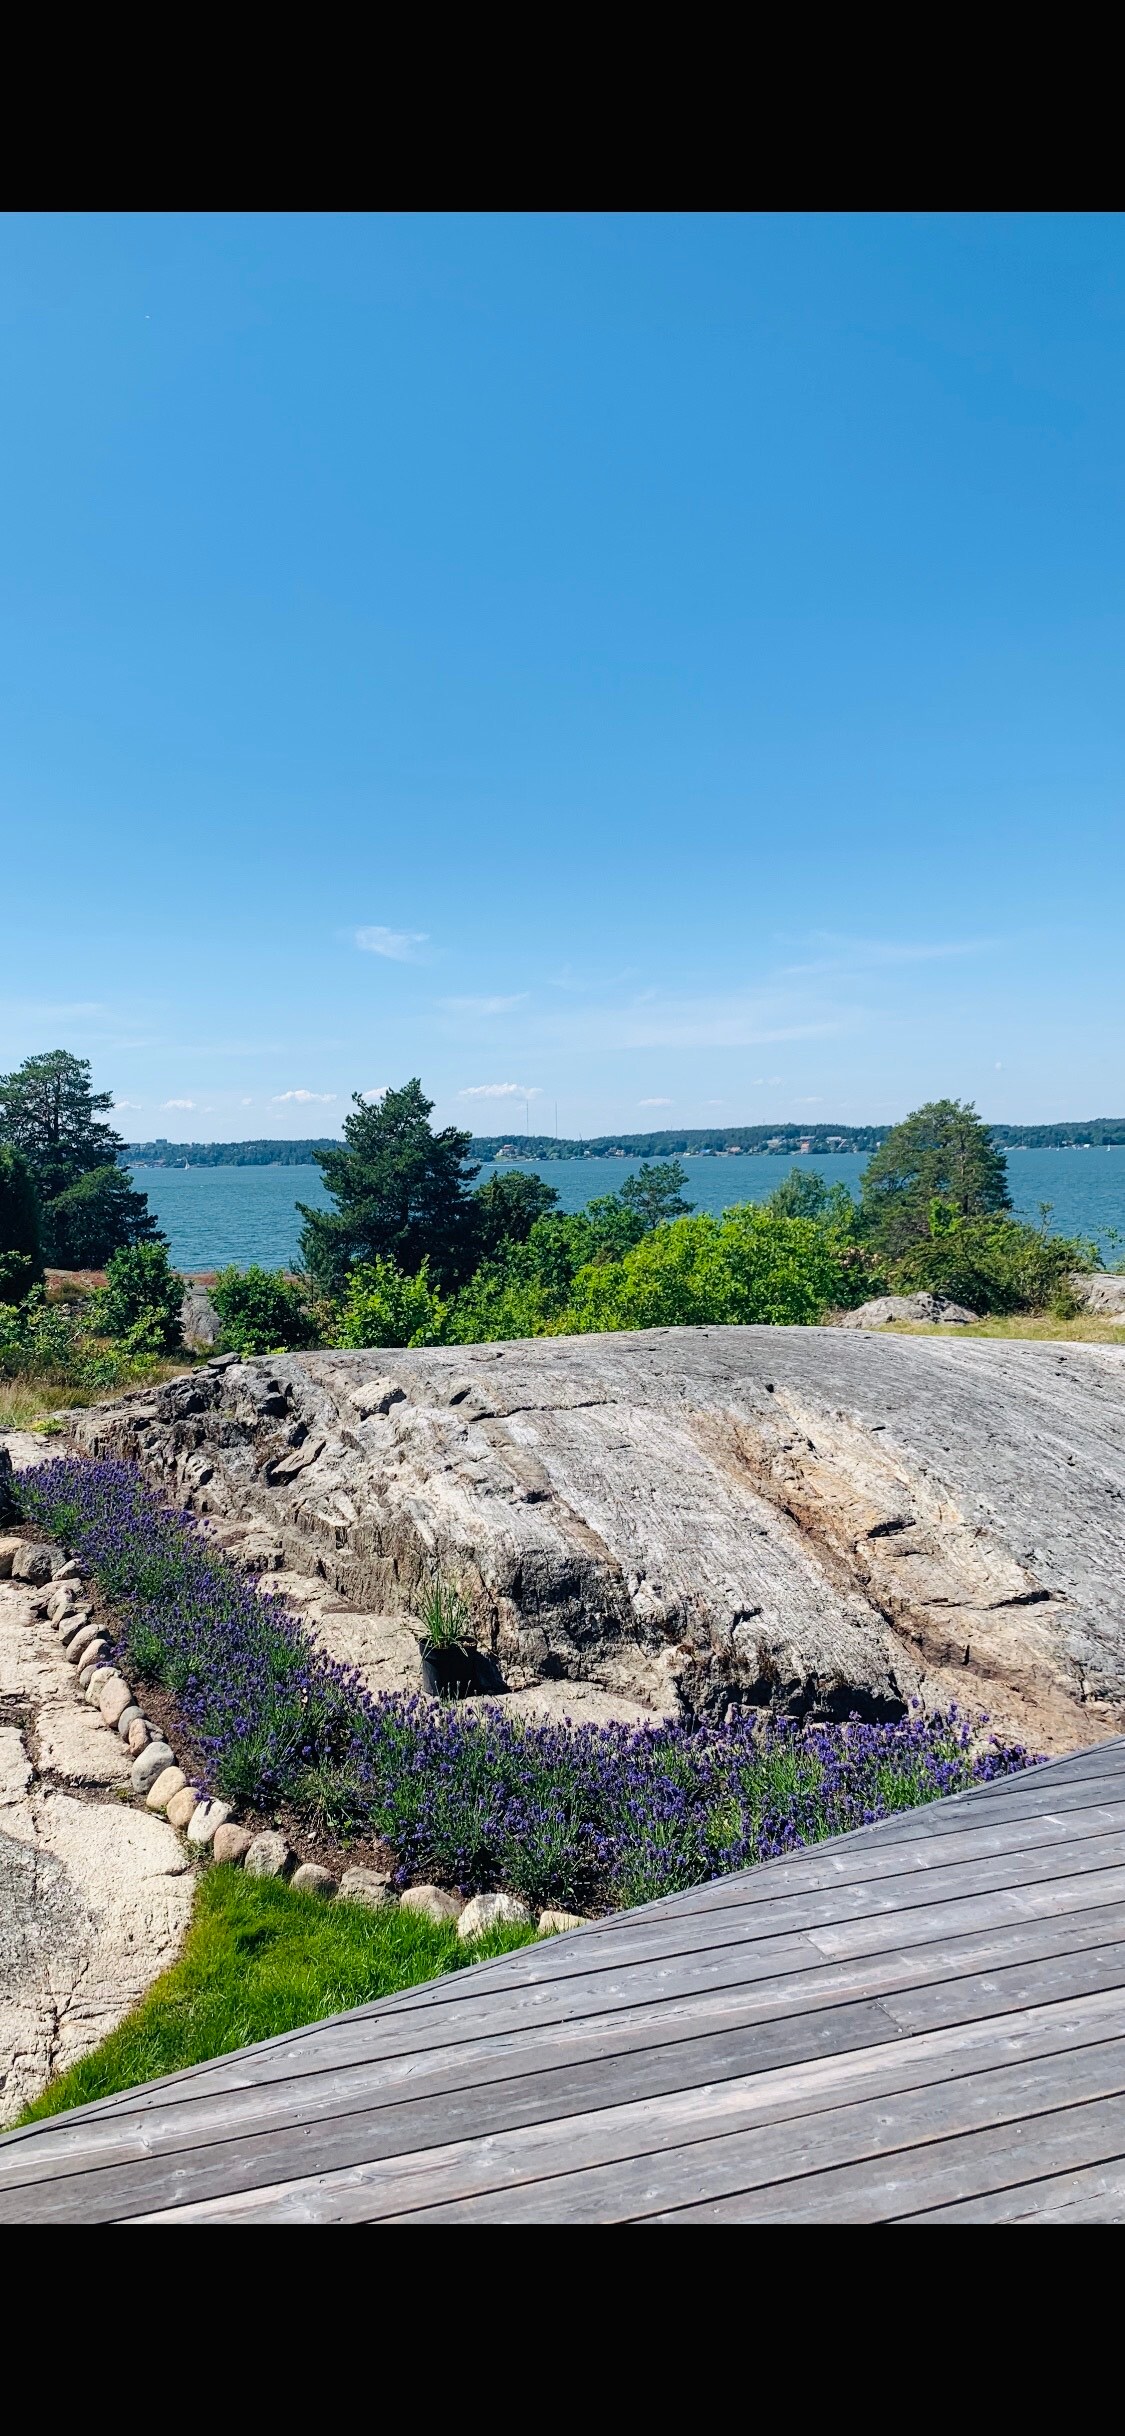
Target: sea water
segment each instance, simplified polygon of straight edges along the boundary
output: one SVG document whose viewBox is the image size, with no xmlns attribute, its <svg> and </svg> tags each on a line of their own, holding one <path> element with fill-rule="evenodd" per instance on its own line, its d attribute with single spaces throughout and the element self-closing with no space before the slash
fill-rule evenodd
<svg viewBox="0 0 1125 2436">
<path fill-rule="evenodd" d="M 295 1204 L 329 1207 L 318 1167 L 229 1167 L 137 1168 L 132 1172 L 169 1240 L 172 1260 L 180 1270 L 201 1271 L 228 1265 L 292 1266 L 298 1258 L 301 1221 Z M 1008 1153 L 1009 1184 L 1017 1216 L 1038 1223 L 1042 1204 L 1049 1204 L 1051 1230 L 1094 1239 L 1107 1266 L 1125 1258 L 1125 1146 L 1108 1149 L 1013 1150 Z M 685 1155 L 685 1198 L 700 1211 L 716 1214 L 735 1203 L 764 1201 L 791 1169 L 814 1170 L 831 1183 L 841 1179 L 856 1194 L 867 1154 L 842 1153 L 822 1156 Z M 556 1188 L 563 1211 L 578 1211 L 593 1197 L 616 1190 L 641 1165 L 638 1159 L 612 1157 L 543 1161 L 517 1159 L 482 1168 L 481 1179 L 516 1166 L 535 1170 Z"/>
</svg>

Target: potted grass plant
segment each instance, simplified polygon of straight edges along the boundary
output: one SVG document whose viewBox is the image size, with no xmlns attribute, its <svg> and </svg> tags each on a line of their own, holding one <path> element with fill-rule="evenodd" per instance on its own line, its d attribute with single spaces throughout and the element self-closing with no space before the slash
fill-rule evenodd
<svg viewBox="0 0 1125 2436">
<path fill-rule="evenodd" d="M 458 1588 L 438 1577 L 429 1585 L 417 1617 L 422 1629 L 420 1648 L 423 1690 L 446 1700 L 462 1699 L 478 1689 L 480 1666 L 470 1611 Z"/>
</svg>

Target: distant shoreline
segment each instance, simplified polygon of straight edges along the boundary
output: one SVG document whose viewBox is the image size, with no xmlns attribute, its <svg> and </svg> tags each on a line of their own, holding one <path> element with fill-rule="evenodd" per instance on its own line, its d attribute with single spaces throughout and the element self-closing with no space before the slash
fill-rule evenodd
<svg viewBox="0 0 1125 2436">
<path fill-rule="evenodd" d="M 760 1126 L 678 1130 L 573 1139 L 511 1134 L 473 1138 L 470 1157 L 488 1165 L 500 1160 L 663 1159 L 679 1156 L 763 1155 L 784 1157 L 870 1154 L 888 1137 L 891 1125 L 861 1127 L 829 1124 L 813 1127 Z M 129 1167 L 301 1167 L 314 1165 L 317 1152 L 341 1147 L 339 1136 L 292 1141 L 264 1139 L 213 1143 L 175 1143 L 164 1139 L 126 1146 L 120 1163 Z M 1125 1147 L 1125 1119 L 1102 1118 L 1038 1126 L 994 1125 L 989 1130 L 1002 1149 L 1091 1148 Z"/>
</svg>

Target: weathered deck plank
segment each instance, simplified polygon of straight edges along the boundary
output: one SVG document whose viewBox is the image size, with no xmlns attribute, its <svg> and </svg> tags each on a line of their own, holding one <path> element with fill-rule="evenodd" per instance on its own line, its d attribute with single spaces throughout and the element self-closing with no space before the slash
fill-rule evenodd
<svg viewBox="0 0 1125 2436">
<path fill-rule="evenodd" d="M 0 2221 L 594 2222 L 599 2221 L 1115 2221 L 1125 2214 L 1125 1741 L 1118 1741 L 588 1928 L 0 2139 Z"/>
</svg>

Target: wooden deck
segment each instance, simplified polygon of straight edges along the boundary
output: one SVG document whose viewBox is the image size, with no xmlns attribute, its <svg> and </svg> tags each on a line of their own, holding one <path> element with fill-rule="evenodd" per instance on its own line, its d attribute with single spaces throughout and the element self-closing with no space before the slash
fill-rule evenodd
<svg viewBox="0 0 1125 2436">
<path fill-rule="evenodd" d="M 1125 1740 L 919 1811 L 172 2077 L 0 2140 L 0 2220 L 7 2222 L 847 2222 L 1118 2221 L 1125 2217 Z"/>
</svg>

